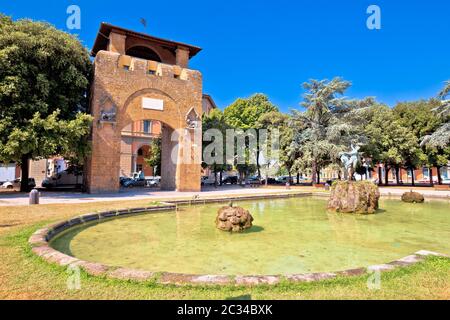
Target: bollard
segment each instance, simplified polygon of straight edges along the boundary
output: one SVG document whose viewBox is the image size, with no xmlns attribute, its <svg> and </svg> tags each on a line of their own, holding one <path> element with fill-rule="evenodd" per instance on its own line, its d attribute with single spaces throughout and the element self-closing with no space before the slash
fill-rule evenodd
<svg viewBox="0 0 450 320">
<path fill-rule="evenodd" d="M 29 204 L 32 205 L 39 204 L 39 198 L 40 194 L 38 190 L 37 189 L 33 189 L 29 194 Z"/>
</svg>

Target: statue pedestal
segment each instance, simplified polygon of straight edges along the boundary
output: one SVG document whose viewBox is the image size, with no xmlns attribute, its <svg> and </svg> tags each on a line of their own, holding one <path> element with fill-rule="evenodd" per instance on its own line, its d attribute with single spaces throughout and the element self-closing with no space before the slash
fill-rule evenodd
<svg viewBox="0 0 450 320">
<path fill-rule="evenodd" d="M 328 203 L 328 209 L 336 212 L 347 213 L 372 214 L 378 209 L 378 201 L 380 197 L 378 186 L 371 182 L 367 181 L 337 181 L 332 185 L 330 197 Z"/>
</svg>

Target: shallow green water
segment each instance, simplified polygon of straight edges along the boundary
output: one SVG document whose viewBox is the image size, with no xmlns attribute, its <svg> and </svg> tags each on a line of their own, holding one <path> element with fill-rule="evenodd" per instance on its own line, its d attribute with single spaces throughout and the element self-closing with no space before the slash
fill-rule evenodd
<svg viewBox="0 0 450 320">
<path fill-rule="evenodd" d="M 217 230 L 214 223 L 217 210 L 223 205 L 213 205 L 185 207 L 177 213 L 163 213 L 126 217 L 71 230 L 55 239 L 51 245 L 56 249 L 84 260 L 153 271 L 161 271 L 196 274 L 287 274 L 324 271 L 334 271 L 388 262 L 423 249 L 450 254 L 450 203 L 438 201 L 421 204 L 406 204 L 393 200 L 384 200 L 379 204 L 382 209 L 378 214 L 369 216 L 327 213 L 325 200 L 313 198 L 294 198 L 290 199 L 243 202 L 237 204 L 250 210 L 255 219 L 253 229 L 241 234 L 232 234 Z"/>
</svg>

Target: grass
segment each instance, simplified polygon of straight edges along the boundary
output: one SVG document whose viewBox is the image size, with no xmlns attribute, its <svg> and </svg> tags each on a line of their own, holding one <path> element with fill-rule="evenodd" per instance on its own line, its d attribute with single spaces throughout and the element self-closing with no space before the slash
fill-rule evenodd
<svg viewBox="0 0 450 320">
<path fill-rule="evenodd" d="M 435 257 L 431 257 L 416 265 L 381 274 L 381 288 L 377 290 L 370 290 L 367 285 L 368 275 L 347 278 L 343 277 L 320 282 L 295 284 L 283 282 L 275 286 L 244 287 L 236 286 L 186 286 L 182 287 L 158 285 L 153 281 L 141 283 L 96 277 L 81 272 L 81 290 L 68 290 L 67 283 L 69 275 L 66 268 L 47 263 L 32 253 L 27 243 L 29 236 L 37 229 L 47 224 L 80 214 L 94 211 L 151 205 L 150 201 L 141 200 L 137 201 L 71 204 L 56 204 L 33 206 L 22 206 L 0 207 L 0 299 L 450 299 L 450 259 Z"/>
</svg>

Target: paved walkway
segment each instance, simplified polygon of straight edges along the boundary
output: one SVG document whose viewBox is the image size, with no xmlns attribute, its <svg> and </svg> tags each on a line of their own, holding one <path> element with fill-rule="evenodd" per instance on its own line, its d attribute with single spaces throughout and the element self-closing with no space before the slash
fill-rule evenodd
<svg viewBox="0 0 450 320">
<path fill-rule="evenodd" d="M 204 198 L 234 196 L 238 196 L 287 193 L 310 192 L 317 194 L 327 194 L 326 190 L 309 187 L 292 187 L 289 191 L 284 187 L 279 187 L 273 186 L 266 188 L 244 188 L 237 186 L 225 186 L 216 189 L 212 187 L 205 188 L 200 192 L 190 192 L 160 191 L 156 189 L 135 189 L 123 191 L 113 194 L 99 194 L 95 195 L 78 192 L 65 191 L 57 192 L 41 192 L 40 204 L 65 203 L 69 204 L 73 203 L 99 202 L 110 201 L 126 201 L 147 199 L 153 201 L 160 201 L 164 200 L 168 201 L 178 199 L 190 199 L 196 196 Z M 28 195 L 21 193 L 15 192 L 13 193 L 0 193 L 0 206 L 28 205 Z M 415 188 L 413 189 L 423 194 L 427 198 L 438 198 L 450 200 L 450 191 L 437 191 L 431 188 Z M 400 197 L 405 192 L 411 189 L 407 187 L 380 187 L 380 193 L 384 196 Z"/>
<path fill-rule="evenodd" d="M 441 198 L 450 200 L 450 190 L 436 190 L 433 188 L 426 188 L 420 187 L 416 188 L 406 187 L 380 187 L 380 192 L 382 196 L 394 196 L 401 197 L 402 194 L 411 190 L 418 192 L 424 195 L 425 198 Z"/>
<path fill-rule="evenodd" d="M 147 199 L 151 201 L 157 201 L 164 200 L 168 201 L 178 199 L 191 199 L 196 196 L 205 197 L 214 197 L 239 196 L 259 194 L 267 194 L 293 192 L 298 192 L 301 190 L 293 190 L 289 191 L 282 187 L 273 189 L 259 188 L 246 188 L 231 186 L 227 186 L 216 189 L 212 188 L 206 188 L 200 192 L 189 192 L 161 191 L 157 189 L 134 189 L 112 194 L 87 194 L 79 192 L 64 191 L 58 192 L 41 192 L 40 204 L 63 203 L 81 203 L 92 202 L 115 201 L 126 201 Z M 17 192 L 13 193 L 0 193 L 0 206 L 28 205 L 28 195 Z"/>
</svg>

